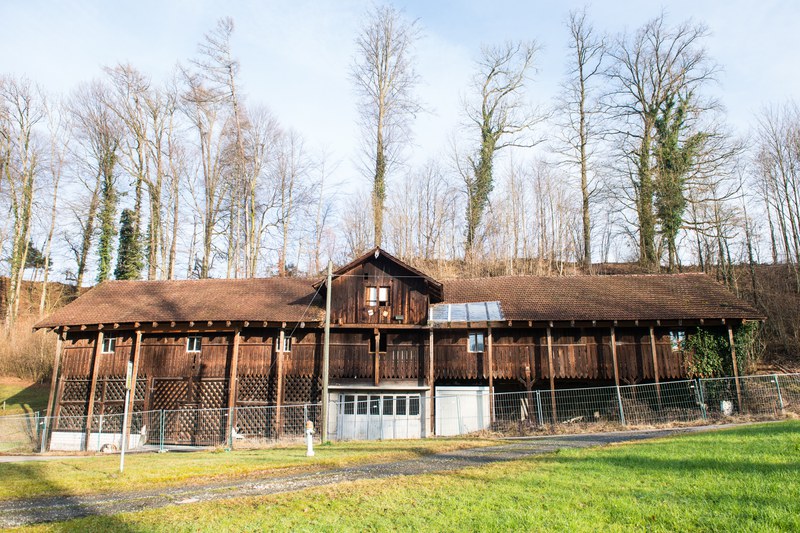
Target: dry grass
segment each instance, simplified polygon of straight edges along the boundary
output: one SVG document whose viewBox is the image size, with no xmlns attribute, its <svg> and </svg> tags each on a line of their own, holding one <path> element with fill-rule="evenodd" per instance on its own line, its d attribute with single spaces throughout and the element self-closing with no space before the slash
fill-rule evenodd
<svg viewBox="0 0 800 533">
<path fill-rule="evenodd" d="M 10 376 L 34 382 L 42 382 L 49 377 L 52 369 L 52 359 L 55 348 L 56 338 L 54 334 L 43 331 L 34 332 L 31 327 L 38 319 L 30 316 L 18 319 L 14 326 L 9 330 L 3 330 L 0 334 L 0 376 Z"/>
</svg>

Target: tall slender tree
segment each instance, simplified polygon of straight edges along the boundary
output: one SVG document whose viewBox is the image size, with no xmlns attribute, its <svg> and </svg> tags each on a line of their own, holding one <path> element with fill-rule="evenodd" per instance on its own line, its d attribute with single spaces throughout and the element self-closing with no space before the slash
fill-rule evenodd
<svg viewBox="0 0 800 533">
<path fill-rule="evenodd" d="M 523 91 L 528 73 L 532 66 L 537 47 L 535 42 L 509 42 L 499 46 L 483 46 L 478 65 L 478 71 L 474 79 L 476 98 L 467 104 L 466 114 L 469 120 L 477 129 L 479 134 L 477 150 L 467 158 L 468 166 L 461 174 L 465 181 L 467 197 L 465 257 L 472 258 L 476 237 L 494 185 L 493 172 L 494 157 L 498 151 L 510 147 L 531 147 L 538 143 L 530 137 L 531 128 L 542 119 L 524 103 Z"/>
<path fill-rule="evenodd" d="M 399 156 L 400 148 L 409 141 L 409 122 L 421 108 L 414 92 L 418 79 L 413 63 L 413 47 L 420 35 L 416 21 L 407 21 L 401 13 L 391 6 L 374 7 L 368 14 L 368 19 L 356 40 L 356 56 L 352 71 L 352 76 L 360 98 L 359 109 L 364 136 L 365 149 L 369 163 L 367 167 L 372 179 L 372 205 L 374 245 L 378 246 L 382 244 L 384 212 L 387 194 L 387 176 Z"/>
</svg>

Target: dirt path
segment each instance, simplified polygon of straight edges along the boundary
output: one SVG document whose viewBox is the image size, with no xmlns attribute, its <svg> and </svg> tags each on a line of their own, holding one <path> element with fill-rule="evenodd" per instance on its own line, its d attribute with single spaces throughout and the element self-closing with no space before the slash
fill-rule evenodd
<svg viewBox="0 0 800 533">
<path fill-rule="evenodd" d="M 583 448 L 720 428 L 720 426 L 703 426 L 699 427 L 544 437 L 502 442 L 503 444 L 431 455 L 416 459 L 379 464 L 367 464 L 267 479 L 261 481 L 252 479 L 229 483 L 208 484 L 101 495 L 47 497 L 0 502 L 0 528 L 64 520 L 95 515 L 105 516 L 154 508 L 237 497 L 275 494 L 363 479 L 376 479 L 456 470 L 466 467 L 524 458 L 566 448 Z"/>
</svg>

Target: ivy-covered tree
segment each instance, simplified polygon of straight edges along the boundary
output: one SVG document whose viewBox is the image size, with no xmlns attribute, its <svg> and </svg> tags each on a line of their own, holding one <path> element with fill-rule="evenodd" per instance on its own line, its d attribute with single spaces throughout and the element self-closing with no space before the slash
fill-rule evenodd
<svg viewBox="0 0 800 533">
<path fill-rule="evenodd" d="M 669 271 L 674 271 L 677 260 L 676 240 L 684 222 L 684 214 L 687 206 L 686 191 L 686 183 L 696 155 L 704 137 L 704 133 L 696 133 L 686 136 L 688 128 L 687 119 L 691 97 L 691 93 L 684 97 L 672 95 L 668 98 L 655 124 L 656 135 L 654 148 L 656 167 L 655 192 L 655 210 L 661 233 L 667 248 Z"/>
<path fill-rule="evenodd" d="M 119 243 L 117 263 L 114 273 L 115 278 L 119 280 L 126 280 L 139 279 L 143 265 L 142 250 L 136 227 L 136 212 L 130 209 L 124 209 L 121 214 L 120 220 Z"/>
</svg>

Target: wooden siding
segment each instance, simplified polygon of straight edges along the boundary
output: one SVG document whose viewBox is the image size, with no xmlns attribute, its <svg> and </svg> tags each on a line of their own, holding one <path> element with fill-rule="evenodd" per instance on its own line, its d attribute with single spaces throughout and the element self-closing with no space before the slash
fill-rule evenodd
<svg viewBox="0 0 800 533">
<path fill-rule="evenodd" d="M 333 281 L 333 290 L 336 297 L 332 302 L 331 313 L 331 321 L 335 324 L 424 324 L 427 319 L 429 301 L 424 280 L 414 277 L 411 272 L 379 256 L 359 265 Z M 366 306 L 365 293 L 366 287 L 390 287 L 389 306 Z M 402 320 L 396 320 L 396 316 L 402 316 Z"/>
</svg>

